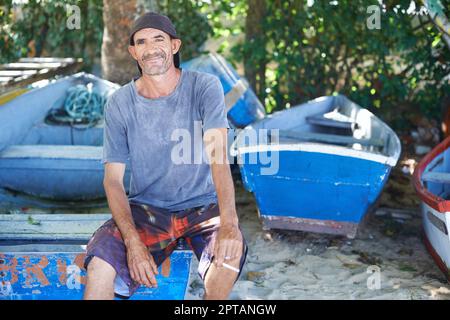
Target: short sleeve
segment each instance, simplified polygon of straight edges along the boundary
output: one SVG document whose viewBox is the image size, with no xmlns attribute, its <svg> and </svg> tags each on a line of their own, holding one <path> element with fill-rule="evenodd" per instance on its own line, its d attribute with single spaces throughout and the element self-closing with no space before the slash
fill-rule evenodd
<svg viewBox="0 0 450 320">
<path fill-rule="evenodd" d="M 213 76 L 209 76 L 207 79 L 201 94 L 200 97 L 200 113 L 202 118 L 203 130 L 204 132 L 209 129 L 214 128 L 230 128 L 227 118 L 225 103 L 224 93 L 220 81 L 217 77 Z"/>
<path fill-rule="evenodd" d="M 102 163 L 113 162 L 127 163 L 129 156 L 129 152 L 126 127 L 124 120 L 116 103 L 112 97 L 107 102 L 105 106 L 105 120 L 104 129 L 103 152 L 103 156 Z"/>
</svg>

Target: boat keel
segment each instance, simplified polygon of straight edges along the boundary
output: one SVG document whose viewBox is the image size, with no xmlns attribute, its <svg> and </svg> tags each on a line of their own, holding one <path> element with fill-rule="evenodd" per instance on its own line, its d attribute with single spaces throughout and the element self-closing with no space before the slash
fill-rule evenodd
<svg viewBox="0 0 450 320">
<path fill-rule="evenodd" d="M 321 233 L 335 235 L 343 235 L 350 239 L 354 239 L 357 233 L 358 225 L 357 223 L 343 222 L 328 220 L 321 220 L 292 217 L 261 215 L 259 212 L 259 216 L 262 221 L 264 229 L 282 229 L 293 230 L 317 233 Z"/>
</svg>

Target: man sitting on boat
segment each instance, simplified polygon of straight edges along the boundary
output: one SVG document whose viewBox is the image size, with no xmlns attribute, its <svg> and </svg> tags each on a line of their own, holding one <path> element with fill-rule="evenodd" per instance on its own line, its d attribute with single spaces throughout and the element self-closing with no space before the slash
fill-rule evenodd
<svg viewBox="0 0 450 320">
<path fill-rule="evenodd" d="M 171 21 L 165 16 L 149 12 L 136 21 L 131 29 L 129 51 L 137 62 L 141 75 L 114 93 L 108 101 L 105 111 L 105 127 L 103 161 L 105 165 L 104 185 L 112 218 L 96 231 L 88 244 L 85 263 L 87 270 L 87 282 L 84 299 L 111 299 L 115 296 L 130 297 L 139 286 L 156 287 L 157 268 L 175 249 L 178 239 L 184 238 L 199 260 L 198 272 L 204 282 L 206 299 L 226 299 L 239 275 L 245 261 L 247 247 L 239 226 L 235 207 L 234 188 L 227 157 L 227 123 L 223 91 L 219 80 L 213 75 L 179 68 L 179 51 L 181 42 Z M 171 157 L 176 141 L 172 141 L 173 132 L 182 129 L 194 136 L 195 123 L 202 123 L 203 139 L 193 139 L 193 150 L 202 150 L 209 140 L 212 155 L 223 155 L 207 163 L 175 163 Z M 131 183 L 128 199 L 123 184 L 123 178 L 127 162 L 131 165 Z M 218 134 L 220 139 L 209 139 L 211 134 Z"/>
</svg>

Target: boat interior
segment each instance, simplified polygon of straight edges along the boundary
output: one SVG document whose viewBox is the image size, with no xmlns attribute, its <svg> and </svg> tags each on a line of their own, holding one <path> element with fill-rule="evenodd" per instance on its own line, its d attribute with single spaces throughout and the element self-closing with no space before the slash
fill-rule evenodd
<svg viewBox="0 0 450 320">
<path fill-rule="evenodd" d="M 445 200 L 450 200 L 450 147 L 443 152 L 430 162 L 422 174 L 421 178 L 425 187 L 426 187 L 428 191 L 441 198 Z"/>
<path fill-rule="evenodd" d="M 384 123 L 369 111 L 358 106 L 344 96 L 339 95 L 318 98 L 301 105 L 272 114 L 265 119 L 253 125 L 254 129 L 284 129 L 279 131 L 279 144 L 291 144 L 301 142 L 311 142 L 329 145 L 335 145 L 358 150 L 395 157 L 399 155 L 400 149 L 400 143 L 394 132 Z M 268 133 L 270 142 L 274 142 L 273 136 Z"/>
<path fill-rule="evenodd" d="M 50 122 L 46 118 L 49 113 L 62 108 L 67 95 L 67 89 L 80 84 L 84 85 L 91 86 L 101 94 L 107 95 L 119 86 L 87 74 L 82 73 L 74 76 L 59 80 L 61 83 L 51 91 L 52 97 L 48 97 L 45 93 L 35 92 L 31 103 L 36 104 L 35 106 L 30 106 L 30 99 L 26 100 L 26 105 L 20 103 L 20 101 L 14 104 L 0 106 L 0 111 L 8 112 L 7 108 L 11 108 L 21 109 L 24 114 L 32 107 L 40 110 L 40 112 L 21 118 L 22 123 L 14 123 L 6 124 L 7 130 L 12 131 L 17 130 L 17 134 L 13 135 L 8 139 L 8 144 L 0 154 L 0 158 L 5 157 L 10 157 L 12 153 L 17 157 L 27 157 L 31 155 L 45 157 L 47 156 L 52 157 L 56 154 L 65 155 L 68 157 L 77 157 L 77 153 L 82 158 L 84 153 L 91 148 L 101 147 L 103 142 L 103 120 L 101 120 L 93 126 L 89 126 Z M 46 83 L 36 83 L 37 87 L 44 87 Z M 101 151 L 94 152 L 92 149 L 88 154 L 101 153 Z M 33 94 L 32 91 L 26 94 Z"/>
</svg>

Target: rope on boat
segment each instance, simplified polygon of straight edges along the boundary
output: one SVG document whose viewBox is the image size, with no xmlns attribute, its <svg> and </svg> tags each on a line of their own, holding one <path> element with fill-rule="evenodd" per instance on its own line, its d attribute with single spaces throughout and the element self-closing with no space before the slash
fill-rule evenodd
<svg viewBox="0 0 450 320">
<path fill-rule="evenodd" d="M 79 84 L 67 90 L 67 96 L 62 109 L 55 109 L 51 110 L 46 120 L 53 123 L 69 124 L 75 127 L 82 128 L 88 128 L 94 126 L 97 122 L 103 118 L 104 106 L 106 100 L 106 96 L 101 94 L 93 88 L 92 84 L 84 85 Z"/>
</svg>

